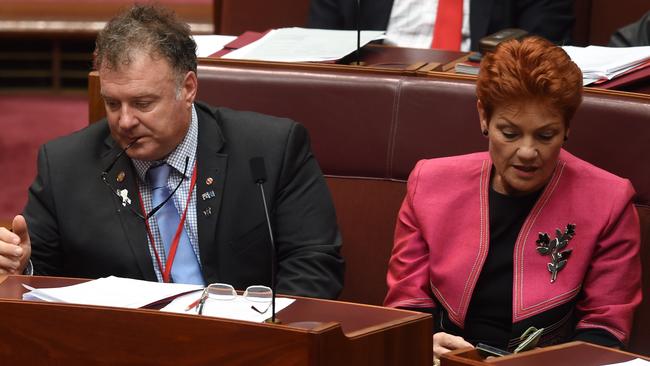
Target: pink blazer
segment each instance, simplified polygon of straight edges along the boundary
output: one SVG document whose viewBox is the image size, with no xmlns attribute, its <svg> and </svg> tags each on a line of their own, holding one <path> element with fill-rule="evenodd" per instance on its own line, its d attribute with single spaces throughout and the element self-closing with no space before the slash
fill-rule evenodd
<svg viewBox="0 0 650 366">
<path fill-rule="evenodd" d="M 640 231 L 638 217 L 632 202 L 635 192 L 630 182 L 591 165 L 562 150 L 554 173 L 523 225 L 515 244 L 513 276 L 513 322 L 517 322 L 577 298 L 578 328 L 603 328 L 625 343 L 629 338 L 634 309 L 641 302 Z M 389 289 L 385 301 L 385 306 L 417 308 L 435 307 L 433 296 L 445 308 L 453 322 L 463 327 L 469 303 L 489 248 L 488 192 L 492 163 L 487 152 L 459 156 L 419 161 L 409 177 L 406 196 L 398 216 L 394 245 L 387 277 Z M 567 224 L 575 224 L 575 235 L 563 250 L 572 249 L 571 255 L 553 283 L 548 268 L 551 258 L 537 252 L 539 232 L 549 233 L 550 239 L 556 238 L 556 229 L 564 230 Z"/>
</svg>

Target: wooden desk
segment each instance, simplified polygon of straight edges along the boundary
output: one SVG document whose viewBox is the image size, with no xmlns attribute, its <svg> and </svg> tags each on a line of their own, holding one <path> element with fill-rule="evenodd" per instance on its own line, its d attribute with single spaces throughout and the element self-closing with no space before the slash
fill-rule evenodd
<svg viewBox="0 0 650 366">
<path fill-rule="evenodd" d="M 502 366 L 516 366 L 520 365 L 533 366 L 546 366 L 550 365 L 557 366 L 596 366 L 627 361 L 637 358 L 642 358 L 650 361 L 650 358 L 614 349 L 591 344 L 583 342 L 572 342 L 564 344 L 537 349 L 519 354 L 515 354 L 503 357 L 484 360 L 475 349 L 467 350 L 469 349 L 453 351 L 441 356 L 441 366 L 464 366 L 468 365 L 475 366 L 495 365 Z"/>
<path fill-rule="evenodd" d="M 294 304 L 277 314 L 282 325 L 254 323 L 207 317 L 166 313 L 155 310 L 118 308 L 26 301 L 20 300 L 25 290 L 22 283 L 41 288 L 74 284 L 85 280 L 65 278 L 18 276 L 2 276 L 0 280 L 0 311 L 3 317 L 3 330 L 0 334 L 0 357 L 4 364 L 24 365 L 51 364 L 80 365 L 251 365 L 421 365 L 431 366 L 432 360 L 431 316 L 419 313 L 381 307 L 298 297 Z"/>
</svg>

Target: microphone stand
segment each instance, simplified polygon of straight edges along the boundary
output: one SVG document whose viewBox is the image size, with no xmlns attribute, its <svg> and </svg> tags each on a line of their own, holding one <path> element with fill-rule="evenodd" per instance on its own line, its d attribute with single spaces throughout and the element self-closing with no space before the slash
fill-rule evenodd
<svg viewBox="0 0 650 366">
<path fill-rule="evenodd" d="M 261 194 L 266 221 L 269 233 L 271 248 L 271 288 L 272 292 L 271 307 L 272 314 L 271 318 L 266 320 L 266 322 L 275 323 L 280 323 L 280 321 L 276 319 L 276 275 L 277 253 L 268 208 L 266 201 L 263 185 L 266 180 L 266 171 L 264 163 L 264 158 L 260 157 L 255 157 L 250 160 L 251 173 L 254 183 L 258 185 Z"/>
<path fill-rule="evenodd" d="M 355 53 L 356 59 L 356 64 L 357 66 L 361 65 L 360 55 L 361 41 L 361 0 L 357 0 L 356 3 L 356 19 L 357 41 L 357 45 Z"/>
<path fill-rule="evenodd" d="M 263 185 L 263 181 L 258 180 L 257 184 L 260 190 L 264 207 L 267 225 L 269 232 L 269 236 L 271 244 L 271 284 L 272 292 L 271 311 L 272 309 L 271 323 L 280 323 L 276 318 L 276 262 L 276 248 L 273 234 L 267 205 Z"/>
</svg>

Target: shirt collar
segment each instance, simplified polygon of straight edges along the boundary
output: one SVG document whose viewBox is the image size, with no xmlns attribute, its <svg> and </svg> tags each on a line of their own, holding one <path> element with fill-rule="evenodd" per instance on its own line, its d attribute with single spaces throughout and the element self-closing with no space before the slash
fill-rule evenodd
<svg viewBox="0 0 650 366">
<path fill-rule="evenodd" d="M 158 161 L 149 161 L 132 159 L 133 164 L 140 179 L 146 183 L 146 171 L 153 165 L 158 165 L 163 163 L 167 163 L 172 167 L 181 175 L 184 170 L 186 157 L 189 157 L 185 174 L 186 178 L 190 178 L 192 173 L 196 158 L 196 153 L 198 142 L 198 118 L 194 104 L 192 104 L 192 110 L 190 124 L 188 131 L 182 141 L 165 159 Z"/>
</svg>

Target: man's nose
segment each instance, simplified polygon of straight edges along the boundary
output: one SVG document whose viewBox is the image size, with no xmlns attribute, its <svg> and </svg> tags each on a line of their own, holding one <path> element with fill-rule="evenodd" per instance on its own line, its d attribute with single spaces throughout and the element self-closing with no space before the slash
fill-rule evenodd
<svg viewBox="0 0 650 366">
<path fill-rule="evenodd" d="M 131 108 L 125 103 L 120 109 L 118 122 L 119 128 L 127 130 L 132 128 L 139 123 L 133 112 Z"/>
</svg>

